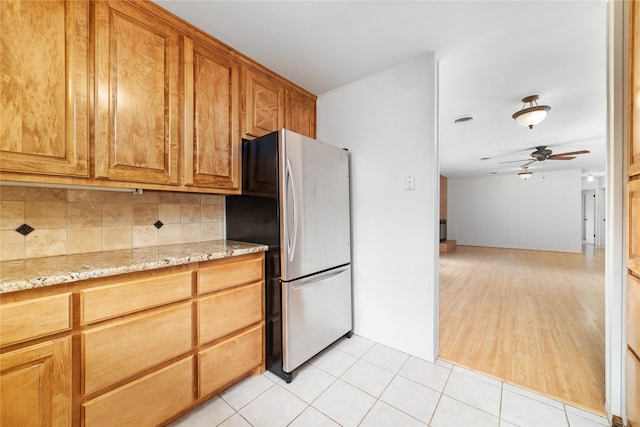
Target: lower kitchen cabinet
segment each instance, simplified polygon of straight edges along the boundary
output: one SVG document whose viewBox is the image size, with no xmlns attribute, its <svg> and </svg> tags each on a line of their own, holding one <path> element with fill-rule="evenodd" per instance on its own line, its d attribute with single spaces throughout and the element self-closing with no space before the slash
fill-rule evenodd
<svg viewBox="0 0 640 427">
<path fill-rule="evenodd" d="M 189 352 L 192 346 L 192 323 L 191 302 L 186 302 L 179 305 L 152 311 L 106 324 L 83 332 L 82 341 L 84 393 L 88 394 L 94 392 L 156 365 Z"/>
<path fill-rule="evenodd" d="M 158 425 L 189 407 L 193 402 L 193 357 L 188 357 L 98 397 L 82 404 L 84 426 L 93 427 L 134 426 L 138 427 Z"/>
<path fill-rule="evenodd" d="M 71 337 L 66 337 L 33 345 L 5 353 L 0 356 L 0 426 L 66 426 L 71 425 L 72 402 L 71 385 Z"/>
<path fill-rule="evenodd" d="M 263 364 L 263 325 L 259 324 L 243 332 L 222 341 L 208 348 L 201 350 L 198 355 L 198 399 L 219 391 L 224 387 L 231 384 L 251 372 L 260 369 Z"/>
<path fill-rule="evenodd" d="M 264 372 L 263 252 L 216 260 L 93 279 L 51 287 L 21 291 L 3 295 L 0 304 L 0 426 L 150 426 L 163 425 L 190 410 L 244 377 Z"/>
<path fill-rule="evenodd" d="M 225 336 L 248 326 L 261 322 L 263 309 L 262 294 L 262 282 L 257 282 L 252 284 L 216 293 L 199 300 L 198 305 L 199 318 L 198 343 L 206 343 Z"/>
</svg>

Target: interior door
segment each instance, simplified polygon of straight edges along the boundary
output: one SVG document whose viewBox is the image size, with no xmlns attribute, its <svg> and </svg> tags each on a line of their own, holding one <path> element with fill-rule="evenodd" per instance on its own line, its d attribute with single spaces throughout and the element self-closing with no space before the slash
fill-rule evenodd
<svg viewBox="0 0 640 427">
<path fill-rule="evenodd" d="M 583 192 L 583 215 L 584 219 L 583 224 L 583 238 L 587 244 L 595 244 L 595 190 L 587 190 Z"/>
</svg>

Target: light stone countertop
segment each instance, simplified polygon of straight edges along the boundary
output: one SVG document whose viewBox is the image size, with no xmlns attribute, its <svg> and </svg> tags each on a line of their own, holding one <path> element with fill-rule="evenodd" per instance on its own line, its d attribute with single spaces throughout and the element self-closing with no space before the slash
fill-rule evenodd
<svg viewBox="0 0 640 427">
<path fill-rule="evenodd" d="M 265 245 L 225 240 L 214 240 L 205 242 L 181 244 L 113 251 L 39 258 L 0 262 L 0 294 L 22 290 L 121 274 L 162 268 L 259 252 L 267 251 L 269 247 Z"/>
</svg>

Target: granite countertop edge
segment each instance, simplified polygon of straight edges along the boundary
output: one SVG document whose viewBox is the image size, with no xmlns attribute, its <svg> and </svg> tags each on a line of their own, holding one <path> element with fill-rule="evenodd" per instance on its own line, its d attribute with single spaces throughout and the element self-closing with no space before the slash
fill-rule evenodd
<svg viewBox="0 0 640 427">
<path fill-rule="evenodd" d="M 78 281 L 156 269 L 267 251 L 269 246 L 259 244 L 226 240 L 215 240 L 211 241 L 121 250 L 69 255 L 0 262 L 0 294 Z"/>
</svg>

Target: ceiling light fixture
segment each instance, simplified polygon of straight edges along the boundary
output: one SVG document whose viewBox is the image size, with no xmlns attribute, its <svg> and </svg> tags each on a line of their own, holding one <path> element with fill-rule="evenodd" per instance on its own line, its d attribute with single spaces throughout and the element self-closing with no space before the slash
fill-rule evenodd
<svg viewBox="0 0 640 427">
<path fill-rule="evenodd" d="M 532 95 L 521 99 L 524 104 L 522 109 L 512 115 L 512 118 L 516 120 L 517 123 L 525 127 L 529 127 L 531 130 L 535 124 L 536 125 L 543 121 L 551 107 L 544 105 L 538 105 L 537 102 L 539 95 Z"/>
<path fill-rule="evenodd" d="M 589 174 L 587 178 L 587 181 L 592 182 L 594 181 L 594 178 L 592 174 Z"/>
<path fill-rule="evenodd" d="M 527 167 L 523 167 L 523 169 L 518 175 L 520 178 L 526 181 L 528 179 L 533 175 L 532 172 L 529 172 Z"/>
</svg>

